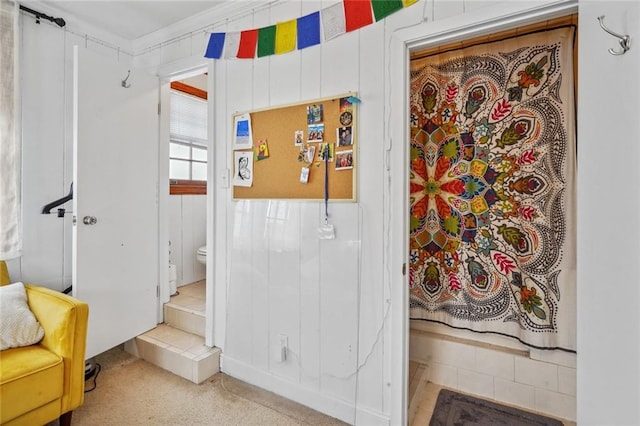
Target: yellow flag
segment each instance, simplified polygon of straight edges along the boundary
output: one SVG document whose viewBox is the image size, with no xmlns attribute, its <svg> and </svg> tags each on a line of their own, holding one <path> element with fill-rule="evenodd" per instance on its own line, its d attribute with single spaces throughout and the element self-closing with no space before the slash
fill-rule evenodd
<svg viewBox="0 0 640 426">
<path fill-rule="evenodd" d="M 403 8 L 404 6 L 405 8 L 417 2 L 419 0 L 402 0 L 403 4 Z"/>
<path fill-rule="evenodd" d="M 295 49 L 296 45 L 297 19 L 294 19 L 286 22 L 277 23 L 276 28 L 275 54 L 280 54 L 289 52 Z"/>
</svg>

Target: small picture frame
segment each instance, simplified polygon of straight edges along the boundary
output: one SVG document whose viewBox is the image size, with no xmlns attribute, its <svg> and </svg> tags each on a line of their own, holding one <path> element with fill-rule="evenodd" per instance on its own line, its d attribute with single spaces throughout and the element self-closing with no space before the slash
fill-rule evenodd
<svg viewBox="0 0 640 426">
<path fill-rule="evenodd" d="M 336 152 L 335 158 L 335 170 L 342 170 L 353 169 L 353 150 L 346 150 L 344 151 L 340 151 Z"/>
</svg>

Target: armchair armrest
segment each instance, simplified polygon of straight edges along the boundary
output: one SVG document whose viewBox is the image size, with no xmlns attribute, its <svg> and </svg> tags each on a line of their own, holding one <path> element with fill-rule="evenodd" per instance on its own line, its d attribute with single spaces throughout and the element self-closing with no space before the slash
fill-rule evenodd
<svg viewBox="0 0 640 426">
<path fill-rule="evenodd" d="M 82 404 L 84 397 L 84 376 L 86 339 L 88 319 L 88 305 L 84 302 L 62 293 L 47 288 L 31 285 L 25 285 L 29 306 L 43 328 L 45 332 L 41 345 L 63 358 L 64 368 L 64 384 L 62 402 L 62 414 L 74 409 Z"/>
</svg>

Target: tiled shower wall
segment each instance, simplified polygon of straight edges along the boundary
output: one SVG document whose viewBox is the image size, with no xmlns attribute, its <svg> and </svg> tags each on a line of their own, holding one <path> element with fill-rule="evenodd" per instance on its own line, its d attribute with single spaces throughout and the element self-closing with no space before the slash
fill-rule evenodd
<svg viewBox="0 0 640 426">
<path fill-rule="evenodd" d="M 547 351 L 532 349 L 514 349 L 471 341 L 467 339 L 448 336 L 412 328 L 410 338 L 410 359 L 429 366 L 429 381 L 467 393 L 489 398 L 572 421 L 576 421 L 576 354 L 559 351 Z"/>
</svg>

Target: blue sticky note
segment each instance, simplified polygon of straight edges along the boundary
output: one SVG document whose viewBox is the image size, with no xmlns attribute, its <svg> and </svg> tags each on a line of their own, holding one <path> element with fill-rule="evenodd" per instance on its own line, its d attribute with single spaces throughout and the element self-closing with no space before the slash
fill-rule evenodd
<svg viewBox="0 0 640 426">
<path fill-rule="evenodd" d="M 208 45 L 206 52 L 204 56 L 207 58 L 218 59 L 221 57 L 223 51 L 225 39 L 225 33 L 211 33 Z"/>
<path fill-rule="evenodd" d="M 320 44 L 320 11 L 301 17 L 297 19 L 297 48 L 301 49 L 315 45 Z"/>
</svg>

